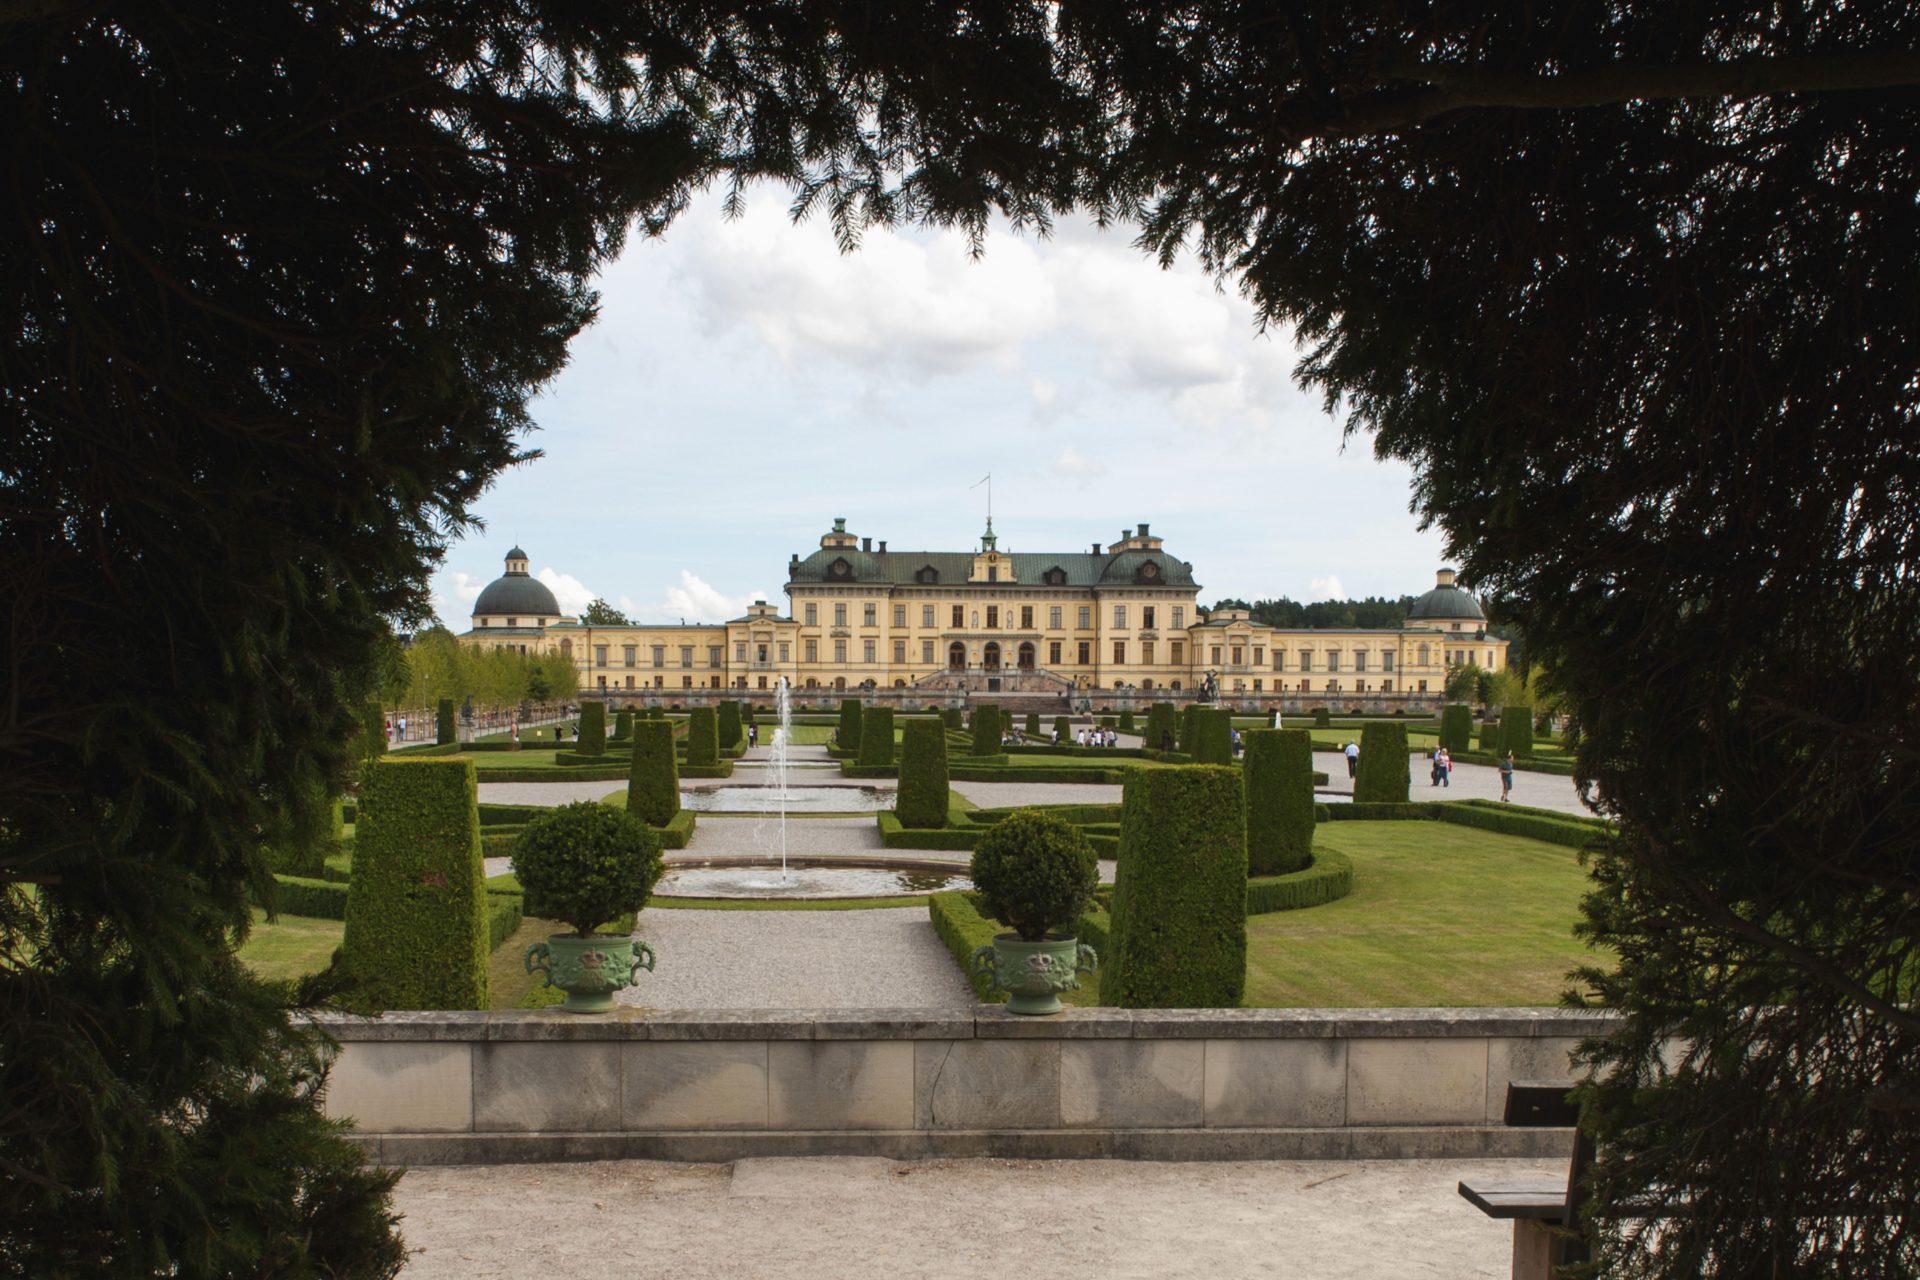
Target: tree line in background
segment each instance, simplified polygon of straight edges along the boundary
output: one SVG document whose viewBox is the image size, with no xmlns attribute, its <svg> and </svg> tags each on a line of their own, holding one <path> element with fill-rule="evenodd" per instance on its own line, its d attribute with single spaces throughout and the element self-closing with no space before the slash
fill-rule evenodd
<svg viewBox="0 0 1920 1280">
<path fill-rule="evenodd" d="M 447 627 L 435 625 L 415 633 L 409 646 L 396 649 L 389 659 L 389 677 L 382 691 L 387 706 L 432 706 L 447 698 L 458 707 L 470 700 L 476 708 L 511 707 L 530 702 L 569 701 L 578 693 L 578 673 L 572 661 L 556 653 L 523 655 L 514 650 L 465 645 Z"/>
<path fill-rule="evenodd" d="M 1296 602 L 1286 597 L 1258 601 L 1251 604 L 1239 598 L 1223 598 L 1202 611 L 1203 615 L 1222 608 L 1249 609 L 1254 623 L 1284 629 L 1395 629 L 1404 625 L 1408 609 L 1417 597 L 1404 595 L 1397 598 L 1368 597 L 1364 599 L 1328 600 L 1309 603 Z"/>
</svg>

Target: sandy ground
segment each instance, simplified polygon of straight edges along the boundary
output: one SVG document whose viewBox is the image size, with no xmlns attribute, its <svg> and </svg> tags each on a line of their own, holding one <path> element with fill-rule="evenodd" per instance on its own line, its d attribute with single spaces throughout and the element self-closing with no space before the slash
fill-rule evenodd
<svg viewBox="0 0 1920 1280">
<path fill-rule="evenodd" d="M 1235 1277 L 1491 1280 L 1509 1275 L 1511 1227 L 1485 1217 L 1455 1194 L 1459 1179 L 1564 1173 L 1564 1162 L 1472 1161 L 1175 1163 L 955 1161 L 901 1162 L 865 1158 L 753 1159 L 729 1166 L 625 1162 L 414 1169 L 401 1180 L 395 1197 L 412 1257 L 407 1280 L 456 1280 L 605 1273 L 627 1280 L 762 1277 L 832 1280 L 914 1277 Z"/>
</svg>

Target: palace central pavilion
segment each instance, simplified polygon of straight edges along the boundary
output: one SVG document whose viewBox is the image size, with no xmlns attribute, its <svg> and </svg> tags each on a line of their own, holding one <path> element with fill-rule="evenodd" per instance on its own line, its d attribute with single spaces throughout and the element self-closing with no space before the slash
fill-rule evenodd
<svg viewBox="0 0 1920 1280">
<path fill-rule="evenodd" d="M 1505 668 L 1507 642 L 1489 634 L 1479 603 L 1443 568 L 1433 589 L 1416 600 L 1399 630 L 1282 630 L 1255 623 L 1244 609 L 1200 611 L 1192 564 L 1170 555 L 1144 522 L 1111 543 L 1062 552 L 1002 552 L 990 523 L 974 551 L 899 551 L 850 533 L 838 518 L 815 551 L 788 563 L 788 612 L 761 601 L 728 623 L 594 626 L 563 615 L 550 589 L 528 574 L 526 553 L 516 546 L 506 557 L 506 573 L 477 597 L 468 644 L 568 655 L 577 666 L 582 694 L 646 701 L 767 693 L 784 677 L 794 691 L 901 691 L 937 702 L 981 692 L 1015 695 L 1189 697 L 1208 691 L 1234 702 L 1288 707 L 1326 702 L 1426 707 L 1438 700 L 1450 667 L 1472 663 L 1490 671 Z"/>
</svg>

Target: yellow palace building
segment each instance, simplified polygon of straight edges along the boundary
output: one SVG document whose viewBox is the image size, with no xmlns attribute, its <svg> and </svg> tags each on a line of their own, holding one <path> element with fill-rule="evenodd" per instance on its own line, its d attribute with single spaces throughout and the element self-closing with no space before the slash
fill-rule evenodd
<svg viewBox="0 0 1920 1280">
<path fill-rule="evenodd" d="M 769 702 L 783 676 L 799 701 L 827 704 L 851 693 L 910 706 L 953 705 L 990 693 L 995 701 L 1101 709 L 1207 696 L 1251 709 L 1307 710 L 1315 707 L 1426 710 L 1438 705 L 1449 667 L 1471 663 L 1495 672 L 1505 668 L 1507 642 L 1489 634 L 1479 603 L 1443 568 L 1433 589 L 1416 600 L 1399 630 L 1282 630 L 1255 623 L 1244 609 L 1199 610 L 1192 564 L 1169 554 L 1144 522 L 1111 542 L 1063 552 L 1003 552 L 990 523 L 973 551 L 901 551 L 850 533 L 840 517 L 811 554 L 789 559 L 786 611 L 761 601 L 725 624 L 593 626 L 561 614 L 553 592 L 527 572 L 528 557 L 518 546 L 506 555 L 506 573 L 479 593 L 465 643 L 530 652 L 557 652 L 574 660 L 583 696 L 603 695 L 615 704 L 693 704 L 737 697 Z"/>
</svg>

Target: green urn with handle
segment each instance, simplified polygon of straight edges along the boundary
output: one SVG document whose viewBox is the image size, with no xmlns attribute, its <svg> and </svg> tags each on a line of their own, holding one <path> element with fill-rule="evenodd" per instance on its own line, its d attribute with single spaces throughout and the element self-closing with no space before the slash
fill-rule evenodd
<svg viewBox="0 0 1920 1280">
<path fill-rule="evenodd" d="M 1073 932 L 1087 908 L 1098 882 L 1098 859 L 1081 830 L 1053 814 L 1022 809 L 993 825 L 976 843 L 970 870 L 982 911 L 1013 930 L 972 952 L 968 967 L 977 987 L 1007 992 L 1009 1013 L 1041 1015 L 1061 1012 L 1060 992 L 1079 989 L 1079 975 L 1093 971 L 1098 962 L 1094 949 L 1078 942 Z"/>
<path fill-rule="evenodd" d="M 658 837 L 644 822 L 626 811 L 589 801 L 558 807 L 530 822 L 515 843 L 512 857 L 515 874 L 525 894 L 524 912 L 527 916 L 562 921 L 574 929 L 528 947 L 523 960 L 527 973 L 541 973 L 544 985 L 566 991 L 565 1009 L 579 1013 L 601 1013 L 614 1007 L 616 992 L 635 984 L 640 972 L 654 970 L 655 952 L 623 927 L 615 933 L 595 932 L 640 911 L 663 869 Z"/>
</svg>

